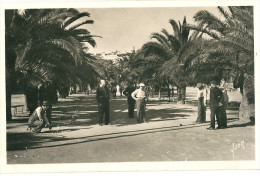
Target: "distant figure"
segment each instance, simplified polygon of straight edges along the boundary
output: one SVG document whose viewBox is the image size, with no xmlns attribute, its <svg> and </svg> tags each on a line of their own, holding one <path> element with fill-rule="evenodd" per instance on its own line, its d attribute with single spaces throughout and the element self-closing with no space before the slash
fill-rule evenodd
<svg viewBox="0 0 260 176">
<path fill-rule="evenodd" d="M 135 87 L 133 83 L 129 83 L 129 86 L 127 87 L 126 88 L 123 92 L 124 95 L 127 96 L 128 106 L 128 114 L 129 118 L 134 118 L 134 113 L 135 103 L 135 99 L 132 98 L 131 94 L 135 91 Z"/>
<path fill-rule="evenodd" d="M 220 106 L 219 108 L 221 98 L 222 96 L 222 91 L 217 87 L 216 86 L 216 81 L 211 81 L 210 96 L 210 103 L 209 101 L 211 114 L 210 116 L 211 118 L 211 124 L 209 128 L 206 129 L 213 130 L 215 129 L 215 117 L 217 118 L 218 128 L 218 129 L 221 128 L 222 124 L 221 126 L 220 113 Z"/>
<path fill-rule="evenodd" d="M 110 93 L 105 80 L 100 80 L 100 84 L 97 88 L 96 94 L 96 98 L 98 103 L 99 119 L 99 125 L 102 126 L 103 124 L 103 115 L 105 112 L 105 125 L 108 125 L 110 120 L 109 117 L 110 101 Z"/>
<path fill-rule="evenodd" d="M 120 96 L 122 96 L 123 90 L 123 88 L 120 84 L 119 87 Z"/>
<path fill-rule="evenodd" d="M 204 89 L 203 85 L 200 83 L 198 83 L 196 87 L 198 88 L 197 96 L 198 104 L 198 116 L 196 122 L 197 123 L 205 123 L 206 121 L 206 99 L 207 95 L 206 94 L 206 89 Z"/>
<path fill-rule="evenodd" d="M 29 118 L 28 122 L 28 126 L 27 130 L 31 130 L 36 133 L 40 133 L 43 127 L 49 127 L 50 130 L 52 128 L 50 123 L 49 122 L 47 118 L 46 111 L 48 110 L 49 106 L 48 102 L 47 101 L 43 101 L 42 105 L 35 110 Z"/>
<path fill-rule="evenodd" d="M 146 102 L 147 94 L 144 90 L 145 86 L 143 83 L 140 83 L 140 88 L 136 90 L 131 94 L 132 98 L 136 100 L 137 116 L 137 123 L 141 123 L 146 122 L 148 123 L 148 119 L 147 119 L 145 110 L 146 108 Z"/>
</svg>

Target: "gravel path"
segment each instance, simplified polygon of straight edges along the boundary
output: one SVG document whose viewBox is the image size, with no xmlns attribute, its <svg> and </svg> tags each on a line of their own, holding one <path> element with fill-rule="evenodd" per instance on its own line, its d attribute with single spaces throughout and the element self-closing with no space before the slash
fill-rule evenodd
<svg viewBox="0 0 260 176">
<path fill-rule="evenodd" d="M 97 107 L 94 95 L 75 94 L 65 99 L 61 99 L 54 107 L 53 112 L 53 130 L 43 129 L 41 134 L 36 134 L 26 131 L 26 123 L 28 118 L 25 114 L 21 114 L 12 121 L 7 123 L 7 164 L 14 164 L 65 163 L 84 163 L 107 162 L 125 162 L 148 161 L 221 161 L 244 160 L 254 160 L 255 156 L 255 127 L 245 124 L 241 124 L 238 120 L 238 111 L 237 107 L 230 107 L 227 112 L 229 128 L 220 130 L 206 130 L 209 125 L 209 117 L 210 111 L 207 109 L 207 123 L 201 124 L 194 124 L 197 113 L 197 108 L 194 103 L 190 103 L 183 105 L 178 105 L 174 102 L 159 101 L 154 99 L 147 103 L 147 114 L 150 119 L 150 123 L 137 124 L 135 119 L 129 119 L 127 116 L 127 103 L 125 97 L 119 97 L 111 100 L 111 125 L 105 126 L 97 126 Z"/>
</svg>

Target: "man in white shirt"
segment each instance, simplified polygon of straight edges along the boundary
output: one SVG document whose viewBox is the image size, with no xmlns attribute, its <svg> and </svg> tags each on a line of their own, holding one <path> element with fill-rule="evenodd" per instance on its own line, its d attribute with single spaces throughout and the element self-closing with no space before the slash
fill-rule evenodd
<svg viewBox="0 0 260 176">
<path fill-rule="evenodd" d="M 28 123 L 28 131 L 29 129 L 36 133 L 40 133 L 43 127 L 46 126 L 46 127 L 48 126 L 50 130 L 52 128 L 50 124 L 46 115 L 46 111 L 47 111 L 49 107 L 49 103 L 47 101 L 43 101 L 42 106 L 40 106 L 37 108 L 35 110 L 29 118 Z"/>
<path fill-rule="evenodd" d="M 146 86 L 142 83 L 139 84 L 140 88 L 136 90 L 131 94 L 132 98 L 136 100 L 137 116 L 137 123 L 141 123 L 146 122 L 148 123 L 148 119 L 147 119 L 145 110 L 146 106 L 146 102 L 147 94 L 144 89 L 145 87 Z"/>
</svg>

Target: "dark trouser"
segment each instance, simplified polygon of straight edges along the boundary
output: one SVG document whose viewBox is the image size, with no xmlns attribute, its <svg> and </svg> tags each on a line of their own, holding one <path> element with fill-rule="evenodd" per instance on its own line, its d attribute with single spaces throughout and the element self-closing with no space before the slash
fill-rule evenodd
<svg viewBox="0 0 260 176">
<path fill-rule="evenodd" d="M 217 107 L 210 107 L 211 115 L 210 114 L 211 119 L 211 123 L 210 127 L 215 128 L 215 116 L 217 118 L 217 122 L 219 129 L 221 127 L 221 123 L 219 115 L 220 115 L 220 109 L 217 105 Z"/>
<path fill-rule="evenodd" d="M 204 97 L 200 97 L 199 99 L 198 97 L 198 116 L 196 122 L 203 123 L 206 121 L 206 107 L 204 105 Z"/>
<path fill-rule="evenodd" d="M 144 122 L 144 117 L 146 122 L 147 122 L 147 121 L 145 109 L 146 108 L 145 99 L 143 98 L 139 98 L 136 100 L 137 114 L 137 122 L 140 123 Z"/>
<path fill-rule="evenodd" d="M 105 103 L 99 104 L 99 124 L 102 124 L 103 122 L 103 115 L 105 112 L 105 125 L 108 125 L 109 121 L 110 121 L 109 116 L 109 112 L 110 106 L 109 102 L 107 102 Z"/>
<path fill-rule="evenodd" d="M 52 108 L 52 104 L 49 104 L 49 107 L 46 111 L 46 116 L 48 120 L 50 125 L 51 125 L 52 117 L 51 119 Z"/>
<path fill-rule="evenodd" d="M 133 118 L 134 116 L 135 101 L 134 99 L 133 99 L 128 99 L 128 114 L 129 118 Z"/>
<path fill-rule="evenodd" d="M 31 115 L 35 110 L 37 107 L 37 106 L 33 107 L 28 107 L 29 112 L 29 116 L 31 116 Z"/>
<path fill-rule="evenodd" d="M 42 121 L 38 120 L 34 121 L 30 121 L 28 124 L 28 126 L 33 128 L 33 131 L 37 133 L 41 132 L 41 130 L 44 126 L 44 123 Z"/>
<path fill-rule="evenodd" d="M 222 127 L 226 128 L 227 126 L 227 121 L 226 108 L 223 104 L 221 107 L 220 105 L 220 115 L 221 127 Z"/>
</svg>

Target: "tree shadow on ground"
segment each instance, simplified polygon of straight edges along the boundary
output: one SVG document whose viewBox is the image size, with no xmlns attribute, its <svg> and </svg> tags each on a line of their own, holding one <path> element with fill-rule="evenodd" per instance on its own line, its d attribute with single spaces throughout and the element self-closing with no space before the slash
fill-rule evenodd
<svg viewBox="0 0 260 176">
<path fill-rule="evenodd" d="M 164 127 L 156 128 L 144 129 L 120 132 L 116 132 L 103 134 L 93 135 L 87 135 L 83 137 L 78 137 L 72 138 L 74 137 L 54 136 L 46 136 L 46 134 L 42 133 L 38 134 L 32 133 L 22 133 L 18 135 L 10 134 L 9 135 L 8 133 L 9 137 L 13 139 L 13 143 L 8 143 L 7 145 L 7 149 L 8 151 L 19 150 L 31 149 L 42 148 L 53 147 L 70 145 L 90 142 L 104 140 L 119 138 L 126 137 L 136 136 L 140 135 L 151 134 L 161 132 L 173 131 L 178 130 L 182 130 L 202 127 L 204 126 L 208 126 L 208 123 L 204 123 L 200 124 L 190 124 L 179 126 L 181 125 L 176 125 Z M 230 121 L 234 121 L 234 119 L 227 119 Z M 16 143 L 15 142 L 15 141 L 20 141 Z M 45 133 L 49 133 L 51 132 L 47 132 Z M 21 140 L 22 137 L 22 142 Z"/>
<path fill-rule="evenodd" d="M 97 135 L 93 135 L 82 137 L 71 138 L 67 138 L 63 136 L 46 136 L 42 133 L 37 134 L 33 133 L 21 133 L 18 135 L 12 134 L 8 134 L 8 138 L 12 138 L 14 142 L 15 141 L 20 141 L 20 142 L 7 143 L 7 150 L 9 151 L 18 150 L 33 149 L 40 148 L 53 147 L 70 145 L 102 140 L 112 139 L 115 138 L 128 137 L 146 134 L 148 134 L 160 132 L 172 131 L 177 130 L 181 130 L 205 126 L 208 124 L 198 124 L 200 125 L 189 124 L 189 125 L 178 126 L 180 125 L 157 128 L 129 131 L 113 133 L 109 133 Z M 57 143 L 62 141 L 64 143 Z M 21 142 L 21 137 L 23 139 Z M 56 142 L 56 143 L 52 143 L 52 142 Z"/>
<path fill-rule="evenodd" d="M 251 126 L 255 126 L 255 124 L 254 120 L 252 120 L 249 122 L 236 124 L 228 125 L 228 128 L 233 128 L 244 127 Z M 237 120 L 239 120 L 238 118 Z"/>
<path fill-rule="evenodd" d="M 196 128 L 204 126 L 208 126 L 208 123 L 205 123 L 201 124 L 189 124 L 180 126 L 178 125 L 171 126 L 158 128 L 146 129 L 137 130 L 114 133 L 110 133 L 95 135 L 91 135 L 83 137 L 75 137 L 77 138 L 69 137 L 69 138 L 62 136 L 58 136 L 54 134 L 53 136 L 46 136 L 46 133 L 55 133 L 57 132 L 47 132 L 36 134 L 37 133 L 32 133 L 8 134 L 8 139 L 12 139 L 13 143 L 7 143 L 7 149 L 8 151 L 19 150 L 42 148 L 62 146 L 77 144 L 90 142 L 118 138 L 135 136 L 139 135 L 150 134 L 159 132 L 163 132 L 179 130 L 183 130 L 187 129 Z M 58 129 L 57 133 L 58 133 L 64 131 L 74 131 L 78 129 L 70 130 L 72 129 L 65 129 L 60 131 Z M 229 121 L 233 121 L 231 120 L 229 119 Z"/>
<path fill-rule="evenodd" d="M 72 97 L 67 101 L 63 101 L 58 103 L 53 106 L 53 125 L 54 127 L 52 131 L 44 132 L 39 134 L 19 132 L 20 133 L 7 133 L 7 150 L 22 150 L 26 148 L 39 148 L 44 147 L 45 143 L 51 146 L 59 146 L 101 140 L 145 134 L 166 131 L 179 130 L 204 126 L 208 126 L 208 123 L 202 124 L 192 124 L 180 126 L 179 125 L 175 126 L 166 127 L 123 132 L 117 133 L 111 133 L 74 138 L 66 138 L 62 136 L 62 132 L 71 132 L 83 129 L 88 129 L 93 127 L 84 128 L 84 126 L 89 126 L 97 124 L 98 118 L 97 108 L 95 96 L 81 96 L 79 97 Z M 166 121 L 170 121 L 182 119 L 187 119 L 191 114 L 195 112 L 192 108 L 176 108 L 176 107 L 160 109 L 152 109 L 154 106 L 165 103 L 159 102 L 154 102 L 150 101 L 148 105 L 151 109 L 147 110 L 147 115 L 150 121 L 151 122 Z M 118 126 L 136 125 L 136 118 L 128 118 L 127 102 L 125 97 L 119 97 L 121 98 L 111 100 L 111 121 L 112 125 Z M 27 119 L 18 119 L 16 123 L 21 122 L 27 123 Z M 52 142 L 56 142 L 61 141 L 67 142 L 64 144 L 57 144 L 53 145 Z M 61 126 L 66 128 L 64 129 L 57 129 L 57 127 Z M 66 127 L 78 127 L 78 129 L 71 129 Z M 83 140 L 80 142 L 75 142 L 75 140 Z M 56 136 L 55 133 L 61 134 Z"/>
</svg>

